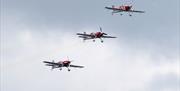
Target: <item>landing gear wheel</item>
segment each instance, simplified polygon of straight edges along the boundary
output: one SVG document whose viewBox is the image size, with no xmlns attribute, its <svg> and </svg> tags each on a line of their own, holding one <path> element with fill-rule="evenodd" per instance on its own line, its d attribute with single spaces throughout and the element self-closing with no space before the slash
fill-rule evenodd
<svg viewBox="0 0 180 91">
<path fill-rule="evenodd" d="M 70 69 L 67 70 L 70 71 Z"/>
<path fill-rule="evenodd" d="M 130 13 L 129 16 L 132 16 Z"/>
<path fill-rule="evenodd" d="M 113 11 L 112 14 L 113 15 L 114 15 Z"/>
<path fill-rule="evenodd" d="M 83 39 L 83 41 L 84 43 L 86 39 Z"/>
<path fill-rule="evenodd" d="M 101 41 L 102 44 L 104 41 Z"/>
<path fill-rule="evenodd" d="M 122 16 L 124 14 L 119 14 Z"/>
<path fill-rule="evenodd" d="M 95 40 L 92 41 L 95 42 Z"/>
</svg>

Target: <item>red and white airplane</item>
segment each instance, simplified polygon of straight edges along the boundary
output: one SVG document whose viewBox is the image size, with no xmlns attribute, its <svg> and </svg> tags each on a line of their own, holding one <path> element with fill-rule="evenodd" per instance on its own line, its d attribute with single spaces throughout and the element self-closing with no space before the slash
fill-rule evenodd
<svg viewBox="0 0 180 91">
<path fill-rule="evenodd" d="M 52 71 L 54 68 L 60 68 L 61 71 L 62 69 L 62 67 L 66 67 L 68 70 L 69 71 L 70 71 L 69 67 L 80 68 L 84 68 L 84 66 L 71 65 L 71 62 L 73 61 L 66 60 L 64 61 L 54 62 L 54 59 L 52 62 L 46 61 L 42 61 L 47 64 L 45 65 L 47 66 L 51 66 L 52 68 L 51 67 Z"/>
<path fill-rule="evenodd" d="M 115 7 L 114 5 L 111 7 L 105 7 L 106 9 L 113 10 L 112 12 L 112 16 L 114 13 L 124 12 L 128 12 L 130 17 L 131 16 L 133 15 L 129 14 L 135 12 L 138 13 L 145 13 L 145 11 L 132 10 L 132 6 L 126 5 L 121 5 L 123 6 Z M 119 15 L 124 15 L 122 13 Z"/>
<path fill-rule="evenodd" d="M 93 32 L 89 34 L 86 34 L 86 32 L 82 33 L 78 33 L 76 34 L 80 36 L 77 37 L 83 38 L 84 42 L 86 40 L 93 39 L 93 42 L 95 42 L 95 39 L 99 38 L 101 40 L 102 44 L 103 42 L 102 38 L 115 38 L 117 37 L 107 36 L 106 37 L 107 33 L 102 32 L 102 28 L 100 26 L 100 32 L 97 32 L 93 33 Z"/>
</svg>

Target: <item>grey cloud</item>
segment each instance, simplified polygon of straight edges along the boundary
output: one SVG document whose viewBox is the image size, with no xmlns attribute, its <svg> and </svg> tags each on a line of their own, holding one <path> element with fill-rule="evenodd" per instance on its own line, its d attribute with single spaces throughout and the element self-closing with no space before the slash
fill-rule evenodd
<svg viewBox="0 0 180 91">
<path fill-rule="evenodd" d="M 178 0 L 169 1 L 159 0 L 161 1 L 153 0 L 149 1 L 139 0 L 133 3 L 136 10 L 145 10 L 146 14 L 133 14 L 133 18 L 126 15 L 120 16 L 119 14 L 112 16 L 110 11 L 104 9 L 105 6 L 110 6 L 113 4 L 120 5 L 122 1 L 86 0 L 74 0 L 76 1 L 63 0 L 3 0 L 1 8 L 2 11 L 1 16 L 2 23 L 1 38 L 1 49 L 3 60 L 1 60 L 1 73 L 2 82 L 1 86 L 2 91 L 47 91 L 52 90 L 57 91 L 61 90 L 66 91 L 74 90 L 83 91 L 121 91 L 119 90 L 128 91 L 134 91 L 134 89 L 142 89 L 146 86 L 150 91 L 154 90 L 156 91 L 167 88 L 174 90 L 180 88 L 176 86 L 179 78 L 174 73 L 169 75 L 158 75 L 155 70 L 151 70 L 159 66 L 160 68 L 167 64 L 170 69 L 172 64 L 178 63 L 179 59 L 179 10 L 178 6 L 179 6 Z M 67 72 L 65 68 L 61 73 L 58 69 L 51 72 L 48 67 L 45 67 L 42 61 L 55 59 L 57 61 L 67 56 L 76 60 L 74 63 L 85 65 L 85 69 L 72 69 L 72 72 Z M 103 43 L 88 41 L 84 44 L 75 34 L 76 32 L 91 31 L 98 31 L 99 26 L 103 27 L 103 31 L 118 37 L 117 39 L 105 39 L 105 43 Z M 155 76 L 152 80 L 149 76 Z M 164 71 L 163 67 L 160 71 Z M 170 71 L 174 72 L 174 68 Z M 147 85 L 145 81 L 149 82 Z"/>
<path fill-rule="evenodd" d="M 180 82 L 180 77 L 174 74 L 168 73 L 170 74 L 164 75 L 156 75 L 152 80 L 150 83 L 149 87 L 148 89 L 147 87 L 148 91 L 167 91 L 165 90 L 170 91 L 178 91 L 179 90 Z"/>
</svg>

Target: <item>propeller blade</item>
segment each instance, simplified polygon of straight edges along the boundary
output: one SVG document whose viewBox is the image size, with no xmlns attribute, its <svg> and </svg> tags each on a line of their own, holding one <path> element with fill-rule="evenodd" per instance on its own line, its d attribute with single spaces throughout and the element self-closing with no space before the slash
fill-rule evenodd
<svg viewBox="0 0 180 91">
<path fill-rule="evenodd" d="M 69 57 L 67 55 L 67 60 L 69 60 Z"/>
<path fill-rule="evenodd" d="M 100 30 L 102 33 L 102 28 L 100 26 Z"/>
</svg>

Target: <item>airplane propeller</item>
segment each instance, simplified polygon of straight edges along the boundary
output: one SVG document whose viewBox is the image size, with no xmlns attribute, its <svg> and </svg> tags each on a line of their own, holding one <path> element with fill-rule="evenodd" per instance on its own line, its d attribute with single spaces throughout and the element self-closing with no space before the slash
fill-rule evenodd
<svg viewBox="0 0 180 91">
<path fill-rule="evenodd" d="M 100 26 L 100 31 L 103 35 L 107 35 L 107 33 L 102 32 L 102 28 Z"/>
<path fill-rule="evenodd" d="M 100 26 L 100 30 L 102 33 L 102 28 Z"/>
</svg>

